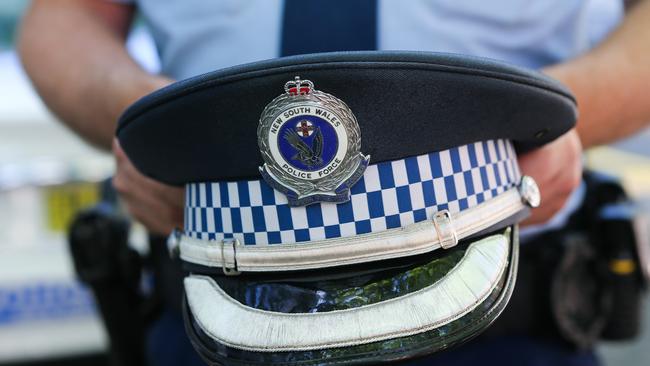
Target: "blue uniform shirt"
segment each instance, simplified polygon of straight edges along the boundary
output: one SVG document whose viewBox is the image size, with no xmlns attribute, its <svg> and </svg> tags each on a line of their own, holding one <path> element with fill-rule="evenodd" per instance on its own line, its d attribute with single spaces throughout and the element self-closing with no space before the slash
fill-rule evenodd
<svg viewBox="0 0 650 366">
<path fill-rule="evenodd" d="M 381 50 L 414 50 L 459 53 L 492 58 L 532 68 L 539 68 L 578 56 L 596 45 L 616 26 L 623 16 L 622 0 L 501 0 L 497 1 L 475 0 L 377 0 L 377 48 Z M 163 73 L 173 78 L 182 79 L 221 68 L 280 56 L 283 19 L 283 0 L 182 0 L 175 1 L 135 0 L 152 34 L 159 53 Z M 591 365 L 597 362 L 591 353 L 571 354 L 551 345 L 520 338 L 475 343 L 413 364 L 488 365 L 495 361 L 501 364 Z M 168 313 L 153 327 L 149 343 L 150 357 L 155 365 L 201 364 L 183 335 L 179 316 Z M 575 196 L 554 222 L 559 222 L 580 202 L 579 195 Z M 305 17 L 304 24 L 296 24 L 296 32 L 303 26 L 309 26 L 309 18 Z"/>
<path fill-rule="evenodd" d="M 380 50 L 415 50 L 459 53 L 492 58 L 532 68 L 537 68 L 574 57 L 586 51 L 606 35 L 621 19 L 623 12 L 622 0 L 502 0 L 496 1 L 474 0 L 377 0 L 377 45 Z M 160 55 L 163 73 L 173 78 L 180 79 L 221 68 L 279 56 L 283 8 L 282 0 L 188 0 L 178 1 L 136 0 L 137 4 L 152 33 Z M 296 31 L 310 23 L 307 17 L 302 25 L 296 25 Z"/>
</svg>

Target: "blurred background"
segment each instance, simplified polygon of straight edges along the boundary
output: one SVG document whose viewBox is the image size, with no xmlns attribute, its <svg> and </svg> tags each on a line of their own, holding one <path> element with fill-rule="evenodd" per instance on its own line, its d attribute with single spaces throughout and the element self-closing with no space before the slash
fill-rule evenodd
<svg viewBox="0 0 650 366">
<path fill-rule="evenodd" d="M 0 365 L 27 364 L 90 364 L 97 365 L 106 362 L 103 356 L 107 348 L 107 338 L 93 302 L 92 295 L 76 278 L 67 243 L 67 229 L 75 213 L 80 209 L 95 205 L 100 197 L 100 182 L 110 177 L 113 167 L 112 157 L 87 145 L 60 124 L 47 110 L 33 90 L 14 50 L 14 42 L 21 16 L 28 4 L 26 0 L 1 0 L 0 5 Z M 129 39 L 129 47 L 139 62 L 149 70 L 156 72 L 158 65 L 152 42 L 142 27 L 137 27 Z M 132 243 L 144 245 L 144 231 L 137 227 L 132 232 Z"/>
<path fill-rule="evenodd" d="M 14 49 L 14 41 L 21 16 L 28 2 L 23 0 L 0 0 L 0 365 L 37 364 L 102 364 L 107 346 L 107 338 L 89 291 L 76 280 L 66 241 L 66 232 L 75 211 L 98 203 L 100 195 L 100 183 L 111 175 L 113 162 L 110 156 L 88 146 L 57 122 L 40 101 L 22 70 Z M 650 212 L 650 130 L 613 146 L 600 148 L 589 152 L 586 159 L 588 165 L 621 178 L 629 191 L 646 213 Z M 645 365 L 650 357 L 650 305 L 644 304 L 644 331 L 638 340 L 626 343 L 604 343 L 598 348 L 607 365 Z M 155 72 L 159 67 L 155 50 L 150 37 L 142 25 L 136 25 L 127 43 L 131 53 L 146 69 Z M 137 228 L 133 232 L 132 243 L 143 243 L 144 233 Z"/>
</svg>

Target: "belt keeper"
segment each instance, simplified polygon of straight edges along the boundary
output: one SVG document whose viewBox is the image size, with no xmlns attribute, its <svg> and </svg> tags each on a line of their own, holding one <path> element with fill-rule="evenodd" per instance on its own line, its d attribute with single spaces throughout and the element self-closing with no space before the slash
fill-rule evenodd
<svg viewBox="0 0 650 366">
<path fill-rule="evenodd" d="M 236 276 L 242 273 L 237 270 L 236 255 L 236 248 L 239 242 L 235 239 L 223 239 L 221 243 L 222 265 L 223 273 L 227 276 Z M 228 263 L 232 263 L 232 266 L 229 266 Z M 228 248 L 228 250 L 225 249 Z"/>
<path fill-rule="evenodd" d="M 458 244 L 458 237 L 456 232 L 453 227 L 452 218 L 450 212 L 447 210 L 443 210 L 436 213 L 433 218 L 433 222 L 437 233 L 440 244 L 443 249 L 448 249 L 453 247 Z"/>
</svg>

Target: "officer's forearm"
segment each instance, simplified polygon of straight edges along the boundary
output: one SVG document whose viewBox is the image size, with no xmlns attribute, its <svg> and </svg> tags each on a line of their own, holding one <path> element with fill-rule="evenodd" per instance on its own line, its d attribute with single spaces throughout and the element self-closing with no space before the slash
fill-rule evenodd
<svg viewBox="0 0 650 366">
<path fill-rule="evenodd" d="M 141 96 L 166 84 L 166 79 L 147 74 L 128 55 L 124 46 L 124 40 L 131 22 L 133 9 L 126 5 L 102 1 L 68 0 L 39 0 L 32 4 L 24 19 L 19 41 L 19 52 L 26 70 L 37 90 L 47 105 L 64 123 L 91 143 L 106 149 L 110 148 L 117 118 L 125 107 Z"/>
<path fill-rule="evenodd" d="M 585 148 L 600 144 L 608 143 L 635 133 L 650 124 L 650 102 L 648 102 L 648 88 L 650 81 L 650 1 L 646 0 L 636 5 L 626 17 L 622 25 L 604 42 L 592 51 L 574 60 L 551 67 L 545 71 L 568 85 L 577 97 L 580 114 L 577 129 L 582 142 Z"/>
</svg>

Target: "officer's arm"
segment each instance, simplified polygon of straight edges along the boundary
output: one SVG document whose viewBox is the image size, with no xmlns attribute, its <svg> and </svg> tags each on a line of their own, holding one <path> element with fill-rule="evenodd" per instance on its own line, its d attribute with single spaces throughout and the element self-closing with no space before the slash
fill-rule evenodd
<svg viewBox="0 0 650 366">
<path fill-rule="evenodd" d="M 108 1 L 88 0 L 35 0 L 25 16 L 19 41 L 19 51 L 26 69 L 40 95 L 51 110 L 86 140 L 105 149 L 111 148 L 116 122 L 122 111 L 138 98 L 169 83 L 168 79 L 146 73 L 128 55 L 124 45 L 124 41 L 130 26 L 134 10 L 131 6 Z M 148 178 L 139 173 L 116 143 L 113 147 L 116 163 L 114 184 L 131 214 L 154 233 L 167 234 L 172 228 L 182 226 L 183 190 L 163 185 Z"/>
<path fill-rule="evenodd" d="M 628 14 L 620 27 L 604 42 L 598 47 L 577 59 L 549 68 L 546 72 L 568 85 L 577 97 L 580 112 L 580 116 L 577 129 L 584 147 L 588 147 L 613 141 L 635 133 L 650 124 L 650 104 L 648 100 L 648 91 L 650 84 L 650 1 L 644 0 L 635 5 Z"/>
<path fill-rule="evenodd" d="M 123 110 L 136 99 L 170 82 L 166 79 L 150 75 L 140 68 L 126 52 L 124 41 L 130 26 L 134 11 L 132 6 L 114 2 L 91 0 L 36 0 L 31 5 L 23 21 L 18 46 L 19 53 L 27 72 L 40 95 L 50 109 L 65 123 L 88 141 L 105 149 L 110 149 L 116 121 Z"/>
</svg>

